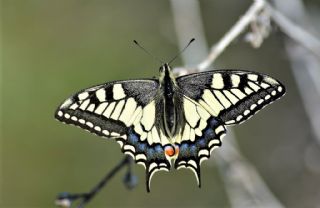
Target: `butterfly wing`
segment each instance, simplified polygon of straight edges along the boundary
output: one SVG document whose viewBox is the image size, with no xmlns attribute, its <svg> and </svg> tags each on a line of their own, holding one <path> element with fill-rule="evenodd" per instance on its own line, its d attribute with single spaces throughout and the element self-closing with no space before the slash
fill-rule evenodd
<svg viewBox="0 0 320 208">
<path fill-rule="evenodd" d="M 278 81 L 272 77 L 254 72 L 235 70 L 222 70 L 220 71 L 211 71 L 183 76 L 177 78 L 177 82 L 183 93 L 187 96 L 196 101 L 208 111 L 213 116 L 217 117 L 226 125 L 238 124 L 246 120 L 268 104 L 269 104 L 284 95 L 285 91 L 285 87 Z"/>
<path fill-rule="evenodd" d="M 222 71 L 211 71 L 183 76 L 177 78 L 177 83 L 181 91 L 185 121 L 182 125 L 182 129 L 179 154 L 175 162 L 175 168 L 190 168 L 195 174 L 199 186 L 201 185 L 200 174 L 200 166 L 201 162 L 209 158 L 213 149 L 220 146 L 222 137 L 226 134 L 226 130 L 225 125 L 237 124 L 246 120 L 268 104 L 281 97 L 285 92 L 284 86 L 276 80 L 266 75 L 260 74 L 254 72 L 234 70 L 224 70 Z"/>
<path fill-rule="evenodd" d="M 203 161 L 209 158 L 214 148 L 221 146 L 221 141 L 222 137 L 226 134 L 226 130 L 224 126 L 222 121 L 215 117 L 211 115 L 205 108 L 195 101 L 189 97 L 183 96 L 182 100 L 183 104 L 183 113 L 186 121 L 182 124 L 181 139 L 179 145 L 179 154 L 175 162 L 175 168 L 178 169 L 183 168 L 187 168 L 191 169 L 194 173 L 196 177 L 199 187 L 201 186 L 200 170 L 200 166 Z"/>
<path fill-rule="evenodd" d="M 157 109 L 157 101 L 156 97 L 159 85 L 157 80 L 133 80 L 131 81 L 118 81 L 92 87 L 81 91 L 72 96 L 62 103 L 57 110 L 55 114 L 56 119 L 62 122 L 78 126 L 88 131 L 103 137 L 115 139 L 120 145 L 122 152 L 132 157 L 138 164 L 142 164 L 146 169 L 146 180 L 147 190 L 150 191 L 150 183 L 152 175 L 157 171 L 162 170 L 170 170 L 170 163 L 166 158 L 164 152 L 164 145 L 169 141 L 162 132 Z"/>
</svg>

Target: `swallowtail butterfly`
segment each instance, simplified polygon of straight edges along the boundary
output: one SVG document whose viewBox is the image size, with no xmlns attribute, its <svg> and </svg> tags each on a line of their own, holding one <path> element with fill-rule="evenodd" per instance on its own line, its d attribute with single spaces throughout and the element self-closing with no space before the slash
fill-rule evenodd
<svg viewBox="0 0 320 208">
<path fill-rule="evenodd" d="M 221 139 L 226 133 L 226 126 L 241 123 L 248 119 L 262 108 L 284 95 L 286 89 L 280 82 L 269 76 L 255 72 L 236 70 L 219 70 L 196 73 L 178 77 L 174 76 L 168 64 L 163 64 L 160 68 L 160 79 L 150 79 L 115 81 L 106 83 L 82 90 L 65 100 L 56 110 L 55 117 L 62 122 L 78 126 L 99 136 L 114 139 L 118 142 L 123 153 L 131 156 L 135 162 L 144 166 L 146 170 L 146 186 L 148 193 L 150 189 L 150 182 L 154 173 L 160 170 L 169 171 L 172 165 L 175 169 L 188 168 L 194 172 L 199 186 L 201 185 L 200 174 L 200 164 L 209 158 L 214 148 L 221 146 Z"/>
</svg>

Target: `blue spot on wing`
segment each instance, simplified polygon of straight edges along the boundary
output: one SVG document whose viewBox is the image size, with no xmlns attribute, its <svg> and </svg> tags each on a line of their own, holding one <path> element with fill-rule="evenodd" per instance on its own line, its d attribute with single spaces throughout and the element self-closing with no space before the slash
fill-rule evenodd
<svg viewBox="0 0 320 208">
<path fill-rule="evenodd" d="M 146 181 L 147 191 L 150 191 L 149 183 L 150 177 L 151 174 L 158 169 L 162 168 L 166 168 L 169 170 L 171 166 L 169 162 L 166 158 L 165 155 L 164 148 L 161 144 L 157 143 L 155 143 L 151 145 L 146 141 L 148 140 L 141 141 L 139 135 L 132 129 L 134 128 L 129 128 L 128 131 L 127 135 L 127 139 L 120 138 L 116 139 L 119 140 L 123 142 L 124 143 L 123 147 L 127 145 L 133 146 L 135 149 L 134 153 L 132 150 L 128 149 L 124 150 L 122 147 L 122 151 L 124 152 L 128 151 L 134 155 L 142 154 L 145 155 L 146 159 L 142 158 L 138 160 L 134 160 L 137 162 L 142 162 L 145 164 L 146 168 Z M 151 170 L 149 170 L 150 163 L 154 163 L 158 165 Z"/>
<path fill-rule="evenodd" d="M 219 139 L 219 135 L 215 135 L 215 129 L 219 126 L 219 122 L 216 118 L 212 118 L 207 121 L 207 126 L 202 132 L 202 136 L 196 136 L 196 138 L 194 142 L 190 141 L 185 141 L 181 142 L 180 147 L 180 152 L 178 157 L 176 161 L 176 163 L 182 160 L 187 160 L 192 157 L 192 159 L 197 159 L 198 157 L 198 153 L 201 149 L 205 149 L 210 150 L 208 146 L 210 141 L 214 139 Z"/>
<path fill-rule="evenodd" d="M 160 161 L 163 160 L 163 162 L 167 162 L 164 151 L 164 147 L 160 144 L 159 143 L 155 143 L 151 145 L 146 141 L 148 140 L 141 141 L 138 134 L 131 128 L 130 128 L 128 132 L 127 140 L 119 138 L 123 143 L 124 141 L 124 145 L 130 145 L 134 147 L 135 149 L 135 153 L 133 152 L 131 153 L 138 154 L 145 154 L 147 158 L 146 162 L 153 162 L 151 161 L 156 160 Z M 124 151 L 124 149 L 121 150 Z"/>
<path fill-rule="evenodd" d="M 206 146 L 206 140 L 204 138 L 200 138 L 197 142 L 200 148 L 205 148 Z"/>
<path fill-rule="evenodd" d="M 128 141 L 133 144 L 138 142 L 139 140 L 139 136 L 138 138 L 137 134 L 133 133 L 130 133 L 128 137 Z"/>
</svg>

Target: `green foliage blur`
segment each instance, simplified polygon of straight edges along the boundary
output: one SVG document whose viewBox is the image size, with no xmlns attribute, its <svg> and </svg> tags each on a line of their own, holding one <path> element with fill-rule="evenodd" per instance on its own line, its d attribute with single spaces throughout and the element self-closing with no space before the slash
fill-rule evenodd
<svg viewBox="0 0 320 208">
<path fill-rule="evenodd" d="M 72 126 L 65 125 L 55 120 L 53 116 L 55 110 L 64 99 L 83 88 L 114 80 L 154 77 L 158 75 L 159 64 L 134 45 L 131 40 L 136 39 L 156 56 L 168 61 L 178 50 L 176 35 L 169 1 L 149 0 L 122 1 L 112 0 L 2 0 L 0 4 L 1 26 L 1 101 L 0 186 L 0 206 L 4 208 L 35 208 L 53 207 L 56 194 L 63 191 L 74 192 L 83 192 L 88 190 L 101 178 L 120 161 L 123 156 L 117 143 L 111 140 L 105 140 Z M 215 68 L 235 68 L 252 70 L 269 74 L 282 81 L 287 87 L 288 93 L 284 98 L 268 107 L 244 124 L 235 128 L 240 147 L 244 155 L 255 165 L 270 188 L 287 207 L 310 207 L 319 195 L 319 172 L 310 170 L 305 164 L 303 148 L 314 141 L 310 132 L 310 128 L 291 74 L 281 37 L 278 32 L 274 32 L 265 42 L 260 49 L 256 50 L 240 40 L 229 48 L 217 61 Z M 125 171 L 121 171 L 91 203 L 89 207 L 230 207 L 224 185 L 214 164 L 214 155 L 212 160 L 202 163 L 202 188 L 198 189 L 192 171 L 184 170 L 157 173 L 153 178 L 149 195 L 145 189 L 145 173 L 142 166 L 134 165 L 134 171 L 138 176 L 140 184 L 133 190 L 127 190 L 122 182 Z M 211 1 L 201 1 L 202 16 L 208 44 L 213 46 L 247 8 L 251 2 L 243 0 Z M 180 66 L 182 61 L 176 60 L 174 66 Z M 188 50 L 192 52 L 192 45 Z"/>
</svg>

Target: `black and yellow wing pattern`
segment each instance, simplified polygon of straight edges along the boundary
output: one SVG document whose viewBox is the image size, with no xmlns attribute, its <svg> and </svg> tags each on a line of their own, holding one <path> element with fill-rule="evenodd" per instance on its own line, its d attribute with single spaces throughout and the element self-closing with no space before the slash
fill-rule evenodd
<svg viewBox="0 0 320 208">
<path fill-rule="evenodd" d="M 285 94 L 285 87 L 277 80 L 269 76 L 255 72 L 235 70 L 215 70 L 183 76 L 177 78 L 178 85 L 184 95 L 197 102 L 213 116 L 222 121 L 224 125 L 238 124 L 246 120 L 267 105 L 271 103 Z"/>
<path fill-rule="evenodd" d="M 75 94 L 63 102 L 56 111 L 55 116 L 61 122 L 78 126 L 99 136 L 114 139 L 119 143 L 122 151 L 133 158 L 135 162 L 144 166 L 146 170 L 146 187 L 150 192 L 150 182 L 154 173 L 160 170 L 170 171 L 172 161 L 176 169 L 189 168 L 195 173 L 199 186 L 201 185 L 200 166 L 202 162 L 210 157 L 213 149 L 220 146 L 222 137 L 226 134 L 226 126 L 242 123 L 268 104 L 281 97 L 285 92 L 285 87 L 278 81 L 266 75 L 249 71 L 231 70 L 217 70 L 192 74 L 176 78 L 174 87 L 175 99 L 173 108 L 178 109 L 177 115 L 171 118 L 179 118 L 175 122 L 177 127 L 174 135 L 169 135 L 164 128 L 164 122 L 171 119 L 165 118 L 164 101 L 167 97 L 163 94 L 160 81 L 153 79 L 119 81 L 111 82 L 85 89 Z"/>
<path fill-rule="evenodd" d="M 266 75 L 249 71 L 231 70 L 215 70 L 178 77 L 177 82 L 180 92 L 183 98 L 184 111 L 185 121 L 182 125 L 180 148 L 179 154 L 175 162 L 175 168 L 189 168 L 195 173 L 199 186 L 201 185 L 200 174 L 200 166 L 201 162 L 209 158 L 213 149 L 220 146 L 222 137 L 226 134 L 226 126 L 241 123 L 248 119 L 264 107 L 284 95 L 285 91 L 285 87 L 278 81 Z"/>
<path fill-rule="evenodd" d="M 149 190 L 151 177 L 156 171 L 163 170 L 169 171 L 171 165 L 166 158 L 164 152 L 164 145 L 169 142 L 161 130 L 159 116 L 160 111 L 156 111 L 156 97 L 158 86 L 158 80 L 138 80 L 113 82 L 100 85 L 89 88 L 77 93 L 66 100 L 62 104 L 57 110 L 55 114 L 56 119 L 62 122 L 75 125 L 103 137 L 110 138 L 114 138 L 120 145 L 121 149 L 124 154 L 130 155 L 137 163 L 143 165 L 146 169 L 146 179 L 147 189 Z"/>
</svg>

